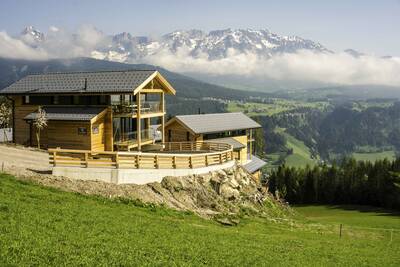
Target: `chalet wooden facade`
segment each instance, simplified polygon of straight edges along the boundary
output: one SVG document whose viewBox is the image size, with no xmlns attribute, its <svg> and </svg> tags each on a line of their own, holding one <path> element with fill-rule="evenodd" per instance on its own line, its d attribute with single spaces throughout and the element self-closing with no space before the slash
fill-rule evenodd
<svg viewBox="0 0 400 267">
<path fill-rule="evenodd" d="M 49 125 L 41 133 L 41 145 L 45 148 L 81 149 L 95 151 L 129 151 L 133 150 L 141 151 L 143 146 L 154 143 L 155 139 L 152 125 L 161 124 L 161 141 L 164 141 L 164 126 L 166 110 L 165 99 L 165 94 L 175 94 L 175 90 L 159 72 L 148 70 L 134 70 L 130 71 L 110 71 L 67 73 L 56 73 L 29 75 L 1 91 L 0 94 L 7 96 L 13 102 L 13 141 L 18 144 L 36 146 L 35 130 L 33 125 L 39 105 L 45 110 Z"/>
<path fill-rule="evenodd" d="M 53 174 L 70 175 L 74 172 L 77 177 L 82 177 L 83 172 L 97 180 L 103 173 L 105 181 L 113 181 L 116 171 L 121 175 L 118 181 L 124 181 L 128 171 L 138 170 L 135 175 L 143 174 L 146 179 L 149 175 L 142 171 L 146 169 L 160 169 L 154 176 L 170 175 L 169 169 L 186 169 L 183 173 L 196 173 L 234 166 L 235 159 L 259 181 L 261 167 L 266 163 L 253 155 L 253 130 L 262 126 L 241 113 L 231 113 L 177 116 L 165 123 L 166 108 L 165 94 L 175 95 L 175 90 L 161 74 L 154 70 L 133 70 L 129 71 L 111 71 L 39 74 L 26 76 L 0 92 L 11 100 L 13 108 L 13 143 L 30 146 L 37 146 L 35 122 L 40 107 L 46 112 L 47 126 L 41 131 L 40 146 L 49 150 L 50 162 L 53 166 Z M 71 169 L 69 168 L 103 167 L 102 171 Z"/>
<path fill-rule="evenodd" d="M 261 169 L 266 163 L 254 155 L 254 145 L 253 130 L 262 127 L 256 122 L 242 113 L 217 113 L 213 114 L 179 115 L 166 122 L 165 128 L 166 142 L 196 142 L 201 141 L 206 142 L 223 143 L 231 145 L 233 149 L 233 157 L 239 162 L 259 181 L 261 173 Z"/>
</svg>

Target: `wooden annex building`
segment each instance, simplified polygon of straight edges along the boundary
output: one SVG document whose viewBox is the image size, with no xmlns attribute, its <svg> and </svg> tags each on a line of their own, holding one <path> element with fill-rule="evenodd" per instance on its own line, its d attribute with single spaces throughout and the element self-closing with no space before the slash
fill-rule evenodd
<svg viewBox="0 0 400 267">
<path fill-rule="evenodd" d="M 223 113 L 207 114 L 185 115 L 178 115 L 169 120 L 165 125 L 166 142 L 203 141 L 222 143 L 231 145 L 233 149 L 234 158 L 243 165 L 244 168 L 251 173 L 259 180 L 261 173 L 261 169 L 266 163 L 254 155 L 254 144 L 253 131 L 262 126 L 242 113 L 238 112 L 236 113 Z"/>
<path fill-rule="evenodd" d="M 154 143 L 155 139 L 154 127 L 151 126 L 161 124 L 161 138 L 164 142 L 164 133 L 163 128 L 166 111 L 164 94 L 175 94 L 175 90 L 159 72 L 154 70 L 132 70 L 130 71 L 108 71 L 86 72 L 56 73 L 29 75 L 4 89 L 0 93 L 11 99 L 13 106 L 13 141 L 18 144 L 36 146 L 35 130 L 32 123 L 36 117 L 39 105 L 45 110 L 48 120 L 48 125 L 41 134 L 41 144 L 45 148 L 53 148 L 80 149 L 96 151 L 141 150 L 143 145 Z"/>
</svg>

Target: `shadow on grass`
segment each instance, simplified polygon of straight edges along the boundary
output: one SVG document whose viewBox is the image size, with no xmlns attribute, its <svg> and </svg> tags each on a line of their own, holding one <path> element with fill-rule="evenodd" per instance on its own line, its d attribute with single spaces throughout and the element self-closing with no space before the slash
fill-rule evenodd
<svg viewBox="0 0 400 267">
<path fill-rule="evenodd" d="M 347 204 L 335 205 L 313 204 L 297 204 L 291 206 L 296 207 L 308 207 L 313 206 L 318 207 L 325 207 L 329 209 L 343 210 L 348 211 L 356 211 L 368 213 L 368 212 L 375 213 L 376 213 L 376 216 L 397 216 L 399 220 L 400 218 L 400 211 L 396 210 L 392 210 L 379 207 L 363 205 L 353 205 Z"/>
</svg>

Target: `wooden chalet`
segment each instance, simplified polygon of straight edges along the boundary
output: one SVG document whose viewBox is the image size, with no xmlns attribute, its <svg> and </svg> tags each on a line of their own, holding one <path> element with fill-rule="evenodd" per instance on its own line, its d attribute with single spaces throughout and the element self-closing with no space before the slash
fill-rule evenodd
<svg viewBox="0 0 400 267">
<path fill-rule="evenodd" d="M 167 142 L 194 142 L 203 141 L 228 144 L 232 146 L 234 158 L 241 163 L 243 167 L 251 173 L 258 181 L 261 174 L 261 169 L 266 163 L 254 155 L 254 144 L 253 133 L 254 129 L 261 128 L 259 124 L 239 111 L 238 113 L 223 113 L 207 114 L 185 115 L 179 115 L 174 117 L 165 124 L 165 137 Z"/>
<path fill-rule="evenodd" d="M 13 102 L 13 143 L 32 146 L 36 145 L 35 130 L 33 123 L 36 117 L 39 105 L 45 110 L 49 125 L 41 132 L 41 144 L 45 148 L 77 149 L 95 151 L 109 151 L 132 150 L 141 151 L 143 146 L 154 143 L 155 139 L 154 127 L 152 125 L 161 124 L 161 141 L 164 142 L 164 120 L 166 112 L 165 94 L 175 94 L 175 90 L 159 72 L 154 70 L 132 70 L 128 71 L 108 71 L 40 74 L 34 75 L 29 75 L 0 91 L 1 95 L 7 96 Z"/>
</svg>

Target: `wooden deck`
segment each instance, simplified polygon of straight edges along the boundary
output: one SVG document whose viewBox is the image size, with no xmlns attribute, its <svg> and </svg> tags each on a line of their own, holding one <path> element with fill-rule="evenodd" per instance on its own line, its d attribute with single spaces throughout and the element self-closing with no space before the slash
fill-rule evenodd
<svg viewBox="0 0 400 267">
<path fill-rule="evenodd" d="M 156 153 L 136 152 L 100 152 L 84 150 L 54 149 L 49 149 L 50 163 L 54 166 L 85 167 L 129 168 L 138 169 L 179 169 L 198 168 L 221 164 L 229 161 L 234 160 L 232 146 L 227 144 L 204 142 L 176 142 L 172 143 L 164 143 L 160 152 Z"/>
</svg>

